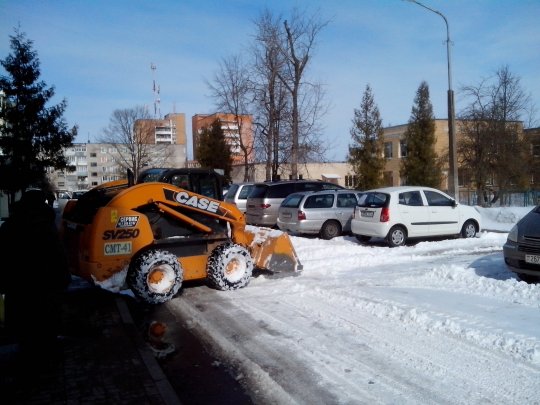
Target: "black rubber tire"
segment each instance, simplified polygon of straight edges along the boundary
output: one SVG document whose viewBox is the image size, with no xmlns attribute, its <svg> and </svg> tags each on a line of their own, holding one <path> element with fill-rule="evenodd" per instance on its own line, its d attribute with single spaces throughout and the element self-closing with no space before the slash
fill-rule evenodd
<svg viewBox="0 0 540 405">
<path fill-rule="evenodd" d="M 462 228 L 461 233 L 462 238 L 471 238 L 476 237 L 478 230 L 475 223 L 471 220 L 467 220 L 464 224 Z"/>
<path fill-rule="evenodd" d="M 248 250 L 242 246 L 235 244 L 231 242 L 227 242 L 215 248 L 210 257 L 207 264 L 207 278 L 209 285 L 219 290 L 232 290 L 241 288 L 247 286 L 251 278 L 253 270 L 253 262 L 250 254 Z"/>
<path fill-rule="evenodd" d="M 386 237 L 387 244 L 391 247 L 397 247 L 405 245 L 407 238 L 407 234 L 406 229 L 401 226 L 397 226 L 392 227 L 388 233 Z"/>
<path fill-rule="evenodd" d="M 361 243 L 363 244 L 368 243 L 371 239 L 371 237 L 370 236 L 362 235 L 355 235 L 356 239 Z"/>
<path fill-rule="evenodd" d="M 540 283 L 540 277 L 535 276 L 527 274 L 523 274 L 519 273 L 517 275 L 520 280 L 525 282 L 529 284 L 535 284 Z"/>
<path fill-rule="evenodd" d="M 130 264 L 127 275 L 127 285 L 140 300 L 150 304 L 159 304 L 170 300 L 177 294 L 181 287 L 183 280 L 183 270 L 176 256 L 168 251 L 153 249 L 144 252 L 136 257 Z M 151 283 L 150 278 L 155 271 L 162 271 L 164 276 L 159 283 Z"/>
<path fill-rule="evenodd" d="M 325 222 L 322 226 L 320 231 L 320 235 L 321 239 L 329 240 L 335 237 L 341 236 L 342 231 L 341 226 L 341 225 L 338 221 L 330 220 Z"/>
</svg>

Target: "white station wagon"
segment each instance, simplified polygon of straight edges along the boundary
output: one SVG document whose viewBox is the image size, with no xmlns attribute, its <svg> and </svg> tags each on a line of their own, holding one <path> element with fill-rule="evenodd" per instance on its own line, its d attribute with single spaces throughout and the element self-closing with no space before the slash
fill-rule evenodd
<svg viewBox="0 0 540 405">
<path fill-rule="evenodd" d="M 461 204 L 445 193 L 433 188 L 416 186 L 401 186 L 375 189 L 366 191 L 362 194 L 358 205 L 355 209 L 351 225 L 352 232 L 360 242 L 366 243 L 372 238 L 384 238 L 390 247 L 397 247 L 405 244 L 408 239 L 417 238 L 427 238 L 439 236 L 461 236 L 465 238 L 474 238 L 481 228 L 481 217 L 478 211 L 473 207 Z"/>
<path fill-rule="evenodd" d="M 303 192 L 290 194 L 281 204 L 278 211 L 277 225 L 279 229 L 288 232 L 302 234 L 317 234 L 323 239 L 331 239 L 346 233 L 350 233 L 350 227 L 352 215 L 362 192 L 355 190 L 326 190 L 314 192 Z"/>
</svg>

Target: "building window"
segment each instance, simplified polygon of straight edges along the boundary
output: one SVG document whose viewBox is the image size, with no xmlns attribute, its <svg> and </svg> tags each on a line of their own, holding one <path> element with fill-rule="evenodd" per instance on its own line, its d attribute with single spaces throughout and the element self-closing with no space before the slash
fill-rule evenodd
<svg viewBox="0 0 540 405">
<path fill-rule="evenodd" d="M 407 157 L 407 145 L 405 140 L 400 140 L 400 157 L 403 158 Z"/>
<path fill-rule="evenodd" d="M 540 144 L 533 144 L 532 147 L 532 155 L 535 157 L 539 157 L 540 155 Z"/>
<path fill-rule="evenodd" d="M 92 167 L 97 167 L 97 162 L 91 162 L 90 165 Z"/>
<path fill-rule="evenodd" d="M 346 175 L 345 178 L 345 186 L 349 188 L 353 188 L 357 182 L 357 176 L 353 175 Z"/>
<path fill-rule="evenodd" d="M 90 155 L 90 157 L 97 157 L 97 154 L 95 152 L 91 152 Z"/>
<path fill-rule="evenodd" d="M 392 142 L 385 142 L 384 145 L 384 157 L 388 159 L 392 158 L 393 157 L 392 150 Z"/>
</svg>

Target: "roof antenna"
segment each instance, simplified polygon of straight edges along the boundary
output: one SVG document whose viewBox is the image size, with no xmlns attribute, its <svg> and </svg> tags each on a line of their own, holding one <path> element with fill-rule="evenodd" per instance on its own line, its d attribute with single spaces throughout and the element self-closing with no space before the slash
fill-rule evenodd
<svg viewBox="0 0 540 405">
<path fill-rule="evenodd" d="M 151 63 L 151 67 L 153 78 L 153 82 L 154 104 L 154 119 L 158 118 L 161 119 L 160 102 L 159 93 L 160 95 L 160 89 L 159 85 L 156 85 L 156 81 L 154 77 L 156 69 L 157 69 L 156 65 L 153 63 Z"/>
</svg>

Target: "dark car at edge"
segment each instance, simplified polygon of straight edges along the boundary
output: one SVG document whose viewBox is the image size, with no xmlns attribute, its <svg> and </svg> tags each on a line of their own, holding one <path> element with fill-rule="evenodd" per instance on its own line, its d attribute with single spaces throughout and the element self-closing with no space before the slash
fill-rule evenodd
<svg viewBox="0 0 540 405">
<path fill-rule="evenodd" d="M 521 280 L 529 282 L 540 281 L 540 205 L 538 205 L 516 223 L 510 231 L 508 235 L 507 240 L 503 247 L 503 252 L 505 263 L 512 272 L 516 273 Z"/>
</svg>

